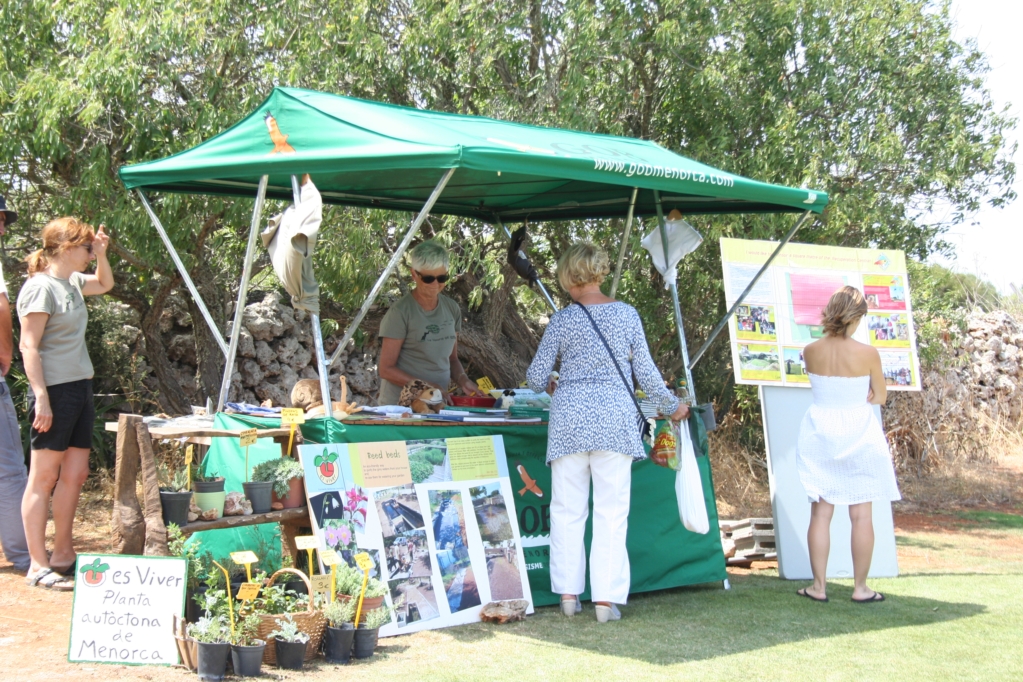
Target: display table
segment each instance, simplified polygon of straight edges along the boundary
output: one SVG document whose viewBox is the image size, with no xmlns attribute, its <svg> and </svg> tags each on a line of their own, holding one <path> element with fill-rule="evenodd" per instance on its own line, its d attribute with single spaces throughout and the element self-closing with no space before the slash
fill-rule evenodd
<svg viewBox="0 0 1023 682">
<path fill-rule="evenodd" d="M 706 536 L 690 533 L 680 523 L 675 490 L 675 473 L 645 460 L 633 466 L 632 497 L 627 545 L 630 558 L 633 593 L 723 580 L 727 578 L 720 539 L 713 487 L 702 424 L 695 417 L 690 423 L 696 430 L 694 441 L 702 446 L 704 456 L 698 456 L 711 530 Z M 494 425 L 402 425 L 340 422 L 322 418 L 310 420 L 301 427 L 305 443 L 351 443 L 499 435 L 503 437 L 516 510 L 533 598 L 536 605 L 557 604 L 558 596 L 550 592 L 549 565 L 549 512 L 551 483 L 550 470 L 545 463 L 548 430 L 546 424 Z M 279 424 L 278 420 L 218 413 L 215 426 L 222 429 L 271 428 Z M 521 477 L 519 464 L 544 496 L 538 497 Z M 223 462 L 230 456 L 228 452 L 216 453 L 219 444 L 214 442 L 210 455 L 220 454 Z M 587 548 L 591 528 L 587 523 Z M 588 591 L 581 598 L 588 599 Z"/>
</svg>

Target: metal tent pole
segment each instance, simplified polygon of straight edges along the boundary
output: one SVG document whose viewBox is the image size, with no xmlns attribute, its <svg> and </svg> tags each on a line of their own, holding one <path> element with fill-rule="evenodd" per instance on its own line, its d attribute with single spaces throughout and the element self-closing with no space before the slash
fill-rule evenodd
<svg viewBox="0 0 1023 682">
<path fill-rule="evenodd" d="M 696 353 L 688 366 L 690 370 L 701 358 L 725 326 L 737 308 L 742 303 L 775 258 L 812 214 L 810 211 L 806 211 L 783 239 L 755 276 L 715 327 L 708 338 Z"/>
<path fill-rule="evenodd" d="M 550 294 L 542 282 L 537 278 L 536 283 L 541 293 L 553 312 L 557 312 L 558 308 Z M 495 220 L 510 240 L 512 235 L 499 216 L 495 216 Z M 526 259 L 525 253 L 520 249 L 517 254 L 524 259 Z"/>
<path fill-rule="evenodd" d="M 634 188 L 631 196 L 626 225 L 625 230 L 609 295 L 613 299 L 615 296 L 620 279 L 625 254 L 628 247 L 629 241 L 634 215 L 634 210 L 639 188 Z"/>
<path fill-rule="evenodd" d="M 226 356 L 228 352 L 228 345 L 224 342 L 223 334 L 218 328 L 198 291 L 177 253 L 169 237 L 142 190 L 136 190 L 152 222 L 156 228 L 185 284 L 199 308 L 222 352 Z"/>
<path fill-rule="evenodd" d="M 248 286 L 250 280 L 256 240 L 263 208 L 268 181 L 268 175 L 263 175 L 260 179 L 250 228 L 240 284 L 234 315 L 223 378 L 218 403 L 217 411 L 221 413 L 228 398 L 240 334 Z"/>
<path fill-rule="evenodd" d="M 437 200 L 440 196 L 456 169 L 452 167 L 444 174 L 427 200 L 423 208 L 414 220 L 407 233 L 369 293 L 360 310 L 345 332 L 341 342 L 329 360 L 328 367 L 333 365 L 349 342 L 378 295 L 384 284 L 397 266 L 401 258 Z"/>
<path fill-rule="evenodd" d="M 672 299 L 681 355 L 686 376 L 687 390 L 691 403 L 695 405 L 697 401 L 691 371 L 689 367 L 689 359 L 676 283 L 673 279 L 669 284 Z M 670 260 L 667 234 L 660 193 L 658 190 L 654 190 L 654 197 L 666 268 Z"/>
<path fill-rule="evenodd" d="M 329 388 L 329 376 L 327 367 L 319 314 L 310 313 L 310 321 L 314 343 L 314 353 L 317 365 L 321 395 L 327 418 L 332 418 L 332 401 Z M 296 211 L 301 202 L 301 186 L 298 176 L 292 174 L 291 179 L 294 201 Z"/>
</svg>

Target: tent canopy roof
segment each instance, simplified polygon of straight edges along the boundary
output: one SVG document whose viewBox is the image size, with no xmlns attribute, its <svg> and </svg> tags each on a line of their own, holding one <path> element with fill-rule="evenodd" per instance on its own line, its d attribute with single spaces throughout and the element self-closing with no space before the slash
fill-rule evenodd
<svg viewBox="0 0 1023 682">
<path fill-rule="evenodd" d="M 193 148 L 159 160 L 122 167 L 118 173 L 128 189 L 254 197 L 260 176 L 269 174 L 268 197 L 291 199 L 291 175 L 310 173 L 326 204 L 419 211 L 446 169 L 457 169 L 431 212 L 492 220 L 548 220 L 625 216 L 633 188 L 639 188 L 636 211 L 643 216 L 654 213 L 653 190 L 660 190 L 665 211 L 675 208 L 685 214 L 748 213 L 822 211 L 829 199 L 824 192 L 784 187 L 755 181 L 707 166 L 671 152 L 650 141 L 525 125 L 486 118 L 414 109 L 302 89 L 279 87 L 251 114 L 226 131 Z"/>
</svg>

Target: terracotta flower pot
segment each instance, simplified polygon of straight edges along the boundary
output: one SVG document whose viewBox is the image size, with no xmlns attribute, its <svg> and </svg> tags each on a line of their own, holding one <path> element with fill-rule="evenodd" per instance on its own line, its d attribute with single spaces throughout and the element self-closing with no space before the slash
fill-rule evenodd
<svg viewBox="0 0 1023 682">
<path fill-rule="evenodd" d="M 278 497 L 276 490 L 273 494 L 274 501 L 279 502 L 286 508 L 296 508 L 304 506 L 306 501 L 305 496 L 304 483 L 304 479 L 300 478 L 294 478 L 289 481 L 289 492 L 287 496 L 283 498 Z"/>
</svg>

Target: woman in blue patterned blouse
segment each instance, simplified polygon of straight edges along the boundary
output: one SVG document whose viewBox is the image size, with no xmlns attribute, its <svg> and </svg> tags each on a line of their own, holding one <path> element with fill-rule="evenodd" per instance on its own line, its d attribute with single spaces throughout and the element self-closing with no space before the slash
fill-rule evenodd
<svg viewBox="0 0 1023 682">
<path fill-rule="evenodd" d="M 659 412 L 677 421 L 688 417 L 688 407 L 668 391 L 650 355 L 642 325 L 635 308 L 601 294 L 600 286 L 609 272 L 608 256 L 599 248 L 589 243 L 576 243 L 563 254 L 558 263 L 558 281 L 577 304 L 554 313 L 526 376 L 532 390 L 552 392 L 547 461 L 552 471 L 551 535 L 550 539 L 552 592 L 561 594 L 562 612 L 570 616 L 582 610 L 577 596 L 585 590 L 585 563 L 584 532 L 589 509 L 590 478 L 593 482 L 593 528 L 590 557 L 590 585 L 598 622 L 620 619 L 616 604 L 626 603 L 631 581 L 626 541 L 631 485 L 631 463 L 646 457 L 637 425 L 635 405 L 612 361 L 617 363 L 631 384 L 633 375 L 650 398 L 658 403 Z M 613 361 L 587 317 L 588 311 L 615 354 Z M 560 360 L 560 378 L 556 384 L 548 380 L 556 362 Z"/>
</svg>

